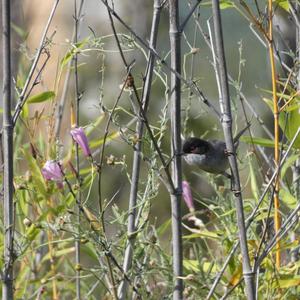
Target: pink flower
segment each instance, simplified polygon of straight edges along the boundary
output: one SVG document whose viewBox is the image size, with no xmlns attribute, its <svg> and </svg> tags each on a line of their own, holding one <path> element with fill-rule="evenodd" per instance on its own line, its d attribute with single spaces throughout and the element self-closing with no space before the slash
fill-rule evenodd
<svg viewBox="0 0 300 300">
<path fill-rule="evenodd" d="M 91 156 L 91 152 L 89 146 L 87 137 L 82 127 L 76 127 L 71 130 L 70 133 L 75 142 L 79 145 L 83 152 L 85 156 Z"/>
<path fill-rule="evenodd" d="M 191 189 L 189 183 L 186 181 L 182 181 L 182 195 L 184 200 L 186 204 L 189 209 L 190 212 L 194 212 L 195 210 L 193 200 Z"/>
<path fill-rule="evenodd" d="M 49 160 L 51 161 L 46 161 L 41 171 L 43 175 L 46 180 L 50 180 L 54 181 L 58 183 L 61 183 L 63 179 L 63 174 L 61 170 L 61 168 L 58 162 L 53 160 Z"/>
</svg>

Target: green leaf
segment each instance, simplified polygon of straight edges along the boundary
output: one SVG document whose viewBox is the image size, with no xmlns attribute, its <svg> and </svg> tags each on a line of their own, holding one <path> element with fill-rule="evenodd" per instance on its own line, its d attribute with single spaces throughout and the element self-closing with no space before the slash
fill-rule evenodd
<svg viewBox="0 0 300 300">
<path fill-rule="evenodd" d="M 169 228 L 171 225 L 171 219 L 169 219 L 161 225 L 157 230 L 158 237 L 159 236 L 160 236 L 164 234 Z"/>
<path fill-rule="evenodd" d="M 260 199 L 259 198 L 259 190 L 256 178 L 256 175 L 253 168 L 253 164 L 251 159 L 249 159 L 250 167 L 250 176 L 251 190 L 253 195 L 256 200 Z"/>
<path fill-rule="evenodd" d="M 104 140 L 105 139 L 100 139 L 96 141 L 91 141 L 89 144 L 91 149 L 98 147 L 103 144 Z M 106 141 L 107 142 L 111 140 L 113 140 L 120 136 L 120 135 L 119 131 L 117 131 L 107 136 Z"/>
<path fill-rule="evenodd" d="M 22 28 L 18 26 L 12 22 L 11 21 L 11 26 L 13 30 L 17 33 L 18 36 L 25 40 L 28 36 L 28 32 L 24 31 L 23 28 Z"/>
<path fill-rule="evenodd" d="M 291 104 L 285 107 L 282 111 L 286 112 L 290 112 L 297 109 L 300 109 L 300 103 L 293 103 L 295 104 Z"/>
<path fill-rule="evenodd" d="M 75 201 L 75 200 L 73 195 L 70 191 L 67 196 L 65 198 L 65 202 L 68 207 L 72 206 L 72 205 Z"/>
<path fill-rule="evenodd" d="M 288 108 L 282 112 L 279 113 L 279 123 L 282 130 L 285 131 L 285 134 L 288 140 L 291 141 L 300 126 L 300 109 L 296 103 L 296 107 L 294 103 L 294 105 L 292 105 L 290 109 Z M 273 104 L 272 100 L 264 98 L 263 97 L 264 102 L 269 106 L 272 112 L 273 112 Z M 300 147 L 300 136 L 299 134 L 294 144 L 293 147 L 299 149 Z M 287 121 L 286 119 L 287 116 Z"/>
<path fill-rule="evenodd" d="M 85 130 L 87 136 L 89 136 L 93 131 L 104 119 L 105 115 L 105 113 L 102 114 L 97 118 L 95 122 L 86 128 L 86 132 Z"/>
<path fill-rule="evenodd" d="M 250 144 L 256 144 L 265 147 L 270 147 L 274 148 L 274 141 L 269 139 L 263 138 L 259 138 L 247 136 L 244 136 L 240 138 L 241 141 Z M 280 142 L 280 147 L 282 146 Z M 286 148 L 286 145 L 283 146 Z"/>
<path fill-rule="evenodd" d="M 294 137 L 297 131 L 300 126 L 300 109 L 295 109 L 286 114 L 287 115 L 286 132 L 285 133 L 289 141 L 291 141 Z M 295 148 L 300 148 L 300 135 L 298 135 L 293 146 Z M 283 125 L 282 128 L 283 129 L 284 129 Z"/>
<path fill-rule="evenodd" d="M 46 91 L 48 92 L 44 92 L 40 94 L 32 96 L 33 97 L 28 98 L 26 102 L 29 104 L 36 103 L 44 102 L 48 100 L 53 98 L 55 95 L 56 94 L 52 91 Z"/>
<path fill-rule="evenodd" d="M 200 230 L 196 233 L 194 233 L 189 235 L 183 236 L 184 239 L 188 239 L 201 238 L 220 239 L 221 239 L 221 235 L 217 234 L 218 233 L 211 232 L 207 230 Z"/>
<path fill-rule="evenodd" d="M 45 198 L 47 198 L 48 194 L 47 193 L 47 187 L 43 176 L 42 175 L 40 167 L 37 163 L 37 162 L 32 156 L 27 149 L 23 149 L 24 156 L 28 164 L 29 170 L 31 174 L 32 179 L 32 183 L 34 187 L 39 193 L 41 195 Z M 37 200 L 40 198 L 36 197 Z"/>
<path fill-rule="evenodd" d="M 295 154 L 293 155 L 292 155 L 286 160 L 281 169 L 281 177 L 283 178 L 285 175 L 287 171 L 294 163 L 299 157 L 300 156 Z"/>
<path fill-rule="evenodd" d="M 198 260 L 190 260 L 184 259 L 183 262 L 183 267 L 187 269 L 189 271 L 197 272 L 198 273 L 200 271 L 199 264 Z"/>
<path fill-rule="evenodd" d="M 288 278 L 283 278 L 278 280 L 278 284 L 280 288 L 288 288 L 292 287 L 297 286 L 300 284 L 300 276 L 290 275 L 289 274 Z"/>
<path fill-rule="evenodd" d="M 220 1 L 220 9 L 226 9 L 235 7 L 234 3 L 231 1 L 227 0 L 224 0 Z"/>
<path fill-rule="evenodd" d="M 200 270 L 199 260 L 190 260 L 184 259 L 183 262 L 183 266 L 189 271 L 196 272 L 197 274 Z M 217 269 L 215 265 L 211 268 L 212 263 L 210 262 L 201 262 L 201 266 L 204 272 L 206 272 L 210 271 L 214 273 L 217 272 Z"/>
<path fill-rule="evenodd" d="M 56 250 L 54 253 L 54 258 L 57 258 L 74 252 L 75 251 L 75 247 L 71 247 L 69 248 L 65 248 L 60 250 Z M 42 262 L 42 263 L 51 258 L 50 253 L 47 253 L 43 258 L 41 262 Z"/>
<path fill-rule="evenodd" d="M 292 209 L 294 209 L 296 207 L 297 203 L 297 199 L 288 191 L 284 189 L 281 189 L 279 193 L 280 198 L 281 198 L 285 205 Z"/>
<path fill-rule="evenodd" d="M 78 49 L 79 49 L 83 48 L 85 44 L 89 41 L 89 38 L 87 38 L 82 41 L 77 43 L 74 45 L 73 46 L 70 51 L 68 51 L 66 55 L 63 58 L 60 63 L 61 67 L 64 67 L 73 57 L 77 52 L 78 54 Z"/>
<path fill-rule="evenodd" d="M 26 101 L 22 109 L 21 114 L 21 115 L 23 119 L 27 119 L 29 115 L 29 107 L 27 102 Z"/>
<path fill-rule="evenodd" d="M 81 246 L 82 251 L 86 253 L 89 257 L 90 258 L 94 259 L 97 263 L 98 262 L 98 258 L 97 253 L 95 249 L 91 243 L 87 243 L 82 245 Z"/>
<path fill-rule="evenodd" d="M 33 224 L 28 228 L 26 230 L 26 238 L 31 241 L 33 241 L 36 237 L 39 234 L 40 230 L 35 224 Z"/>
<path fill-rule="evenodd" d="M 275 0 L 274 2 L 274 0 L 272 1 L 281 7 L 288 12 L 289 12 L 289 4 L 288 0 Z"/>
<path fill-rule="evenodd" d="M 16 192 L 18 200 L 17 202 L 19 210 L 25 217 L 28 213 L 28 209 L 29 209 L 27 201 L 29 201 L 26 199 L 29 199 L 28 191 L 24 189 L 17 189 Z"/>
</svg>

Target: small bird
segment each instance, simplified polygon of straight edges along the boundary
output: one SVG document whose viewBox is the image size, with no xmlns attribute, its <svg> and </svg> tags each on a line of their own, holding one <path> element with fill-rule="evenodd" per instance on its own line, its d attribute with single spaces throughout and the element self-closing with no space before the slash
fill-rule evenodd
<svg viewBox="0 0 300 300">
<path fill-rule="evenodd" d="M 229 164 L 228 157 L 229 155 L 227 151 L 225 142 L 220 140 L 212 140 L 208 141 L 195 137 L 191 137 L 186 139 L 183 145 L 183 155 L 187 163 L 191 165 L 196 165 L 201 169 L 209 173 L 217 174 L 221 174 L 228 178 L 232 176 L 225 171 L 229 168 Z M 239 132 L 234 139 L 234 146 L 236 150 L 238 146 L 239 139 L 245 131 L 249 128 L 250 124 Z"/>
</svg>

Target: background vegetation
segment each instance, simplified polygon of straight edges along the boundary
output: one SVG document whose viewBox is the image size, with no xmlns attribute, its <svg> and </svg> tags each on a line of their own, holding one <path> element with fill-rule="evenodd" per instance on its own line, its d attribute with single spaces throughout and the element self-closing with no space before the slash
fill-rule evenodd
<svg viewBox="0 0 300 300">
<path fill-rule="evenodd" d="M 299 132 L 300 118 L 298 39 L 300 35 L 298 3 L 287 1 L 213 1 L 214 9 L 210 1 L 78 1 L 2 1 L 3 126 L 1 154 L 2 160 L 1 243 L 2 299 L 226 299 L 298 299 L 300 293 L 298 216 L 299 206 L 300 142 Z M 209 174 L 187 165 L 181 155 L 181 141 L 188 136 L 225 139 L 227 147 L 231 143 L 229 137 L 251 123 L 241 140 L 237 156 L 239 172 L 233 170 L 235 154 L 230 159 L 233 179 Z M 225 89 L 228 83 L 230 94 L 230 126 L 224 123 L 224 108 L 221 99 L 226 103 Z M 186 206 L 187 194 L 181 199 L 183 179 L 192 189 L 192 206 Z M 218 3 L 220 3 L 225 56 L 222 60 L 222 42 L 218 37 Z M 245 269 L 245 258 L 249 258 L 249 270 Z M 247 234 L 245 244 L 241 239 L 243 232 Z M 239 241 L 246 251 L 241 253 Z M 220 71 L 226 64 L 227 72 Z"/>
</svg>

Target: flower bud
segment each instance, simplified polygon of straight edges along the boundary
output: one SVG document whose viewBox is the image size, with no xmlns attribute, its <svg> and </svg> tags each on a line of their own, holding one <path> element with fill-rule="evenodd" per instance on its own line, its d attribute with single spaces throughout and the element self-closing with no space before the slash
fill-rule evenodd
<svg viewBox="0 0 300 300">
<path fill-rule="evenodd" d="M 186 204 L 189 209 L 190 212 L 194 212 L 195 211 L 193 199 L 191 189 L 189 183 L 186 181 L 182 181 L 182 195 L 184 200 Z"/>
<path fill-rule="evenodd" d="M 82 127 L 76 127 L 71 130 L 70 133 L 74 141 L 79 145 L 83 152 L 85 156 L 91 156 L 91 152 L 89 146 L 87 137 Z"/>
</svg>

